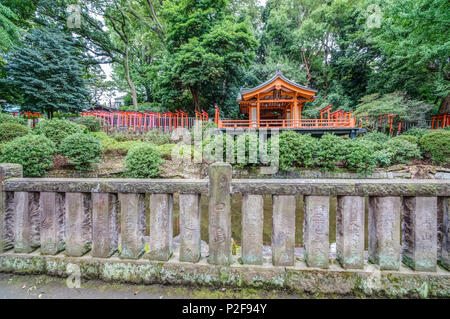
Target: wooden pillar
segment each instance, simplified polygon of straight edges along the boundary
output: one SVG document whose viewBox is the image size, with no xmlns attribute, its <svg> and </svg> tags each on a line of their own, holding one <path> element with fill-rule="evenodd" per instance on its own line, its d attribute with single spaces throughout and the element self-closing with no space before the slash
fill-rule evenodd
<svg viewBox="0 0 450 319">
<path fill-rule="evenodd" d="M 260 125 L 260 97 L 258 93 L 257 100 L 257 126 L 259 129 Z"/>
</svg>

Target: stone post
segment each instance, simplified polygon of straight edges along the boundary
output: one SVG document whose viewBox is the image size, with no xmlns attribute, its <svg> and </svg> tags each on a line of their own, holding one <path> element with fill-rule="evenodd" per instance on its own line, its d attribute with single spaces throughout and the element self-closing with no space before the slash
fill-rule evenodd
<svg viewBox="0 0 450 319">
<path fill-rule="evenodd" d="M 273 207 L 272 244 L 272 262 L 274 266 L 294 266 L 295 262 L 294 254 L 295 238 L 295 220 L 296 200 L 295 196 L 287 195 L 273 195 L 272 200 Z"/>
<path fill-rule="evenodd" d="M 400 197 L 369 197 L 369 215 L 368 219 L 369 237 L 369 260 L 373 263 L 379 265 L 381 270 L 398 270 L 400 266 L 400 221 L 401 201 Z"/>
<path fill-rule="evenodd" d="M 107 258 L 116 252 L 118 248 L 118 213 L 117 209 L 118 203 L 117 195 L 109 193 L 92 193 L 93 213 L 93 229 L 92 252 L 92 257 Z"/>
<path fill-rule="evenodd" d="M 447 197 L 438 197 L 438 226 L 439 234 L 438 251 L 438 261 L 441 266 L 450 271 L 450 215 L 450 199 Z"/>
<path fill-rule="evenodd" d="M 437 253 L 437 197 L 404 197 L 402 208 L 402 257 L 403 263 L 417 271 L 436 271 Z"/>
<path fill-rule="evenodd" d="M 121 235 L 121 246 L 120 257 L 126 259 L 138 259 L 144 252 L 145 248 L 144 237 L 146 224 L 145 221 L 145 198 L 144 194 L 121 194 L 119 196 L 120 205 Z"/>
<path fill-rule="evenodd" d="M 41 223 L 41 230 L 40 237 L 41 245 L 40 252 L 44 255 L 55 255 L 65 248 L 64 220 L 65 210 L 65 197 L 63 193 L 47 192 L 41 192 L 40 195 Z"/>
<path fill-rule="evenodd" d="M 168 261 L 172 254 L 173 223 L 173 194 L 150 194 L 150 241 L 149 246 L 150 250 L 147 255 L 147 258 L 151 260 Z"/>
<path fill-rule="evenodd" d="M 224 163 L 215 163 L 209 166 L 209 204 L 208 208 L 209 212 L 209 256 L 208 261 L 210 264 L 227 266 L 232 263 L 231 228 L 231 199 L 230 192 L 231 188 L 232 170 L 231 165 Z"/>
<path fill-rule="evenodd" d="M 329 202 L 330 200 L 328 196 L 304 196 L 304 229 L 303 233 L 304 243 L 304 256 L 306 264 L 310 267 L 328 268 L 329 260 Z"/>
<path fill-rule="evenodd" d="M 195 263 L 199 261 L 201 257 L 201 234 L 200 230 L 201 224 L 201 194 L 181 194 L 179 198 L 180 214 L 180 261 Z"/>
<path fill-rule="evenodd" d="M 2 182 L 8 178 L 17 177 L 21 178 L 23 176 L 22 169 L 22 165 L 16 164 L 0 164 L 0 253 L 1 253 L 14 247 L 14 193 L 10 192 L 4 192 L 2 187 Z"/>
<path fill-rule="evenodd" d="M 254 195 L 244 194 L 242 202 L 242 260 L 244 264 L 250 264 L 261 265 L 263 262 L 262 249 L 263 251 L 263 197 L 260 195 Z"/>
<path fill-rule="evenodd" d="M 343 268 L 348 269 L 362 269 L 364 265 L 364 227 L 365 201 L 364 197 L 356 196 L 338 196 L 337 201 L 336 224 L 336 247 L 337 259 Z"/>
<path fill-rule="evenodd" d="M 69 256 L 78 257 L 82 256 L 91 249 L 92 237 L 92 227 L 91 223 L 92 217 L 92 206 L 90 193 L 66 193 L 65 199 L 66 205 L 66 227 L 67 231 L 66 246 L 66 254 Z"/>
<path fill-rule="evenodd" d="M 14 192 L 14 251 L 17 253 L 30 253 L 38 247 L 40 246 L 40 220 L 39 197 L 39 193 L 25 192 Z"/>
</svg>

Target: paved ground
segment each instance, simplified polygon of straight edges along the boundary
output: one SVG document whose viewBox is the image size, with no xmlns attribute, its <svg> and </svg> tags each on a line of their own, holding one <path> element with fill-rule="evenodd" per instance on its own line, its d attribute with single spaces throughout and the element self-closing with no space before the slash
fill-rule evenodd
<svg viewBox="0 0 450 319">
<path fill-rule="evenodd" d="M 273 291 L 269 292 L 250 289 L 234 290 L 221 288 L 217 289 L 184 287 L 165 286 L 159 285 L 136 285 L 109 283 L 98 281 L 82 281 L 80 288 L 68 288 L 66 279 L 46 276 L 23 276 L 0 273 L 0 299 L 101 299 L 179 299 L 212 298 L 290 298 L 299 298 L 299 296 Z"/>
</svg>

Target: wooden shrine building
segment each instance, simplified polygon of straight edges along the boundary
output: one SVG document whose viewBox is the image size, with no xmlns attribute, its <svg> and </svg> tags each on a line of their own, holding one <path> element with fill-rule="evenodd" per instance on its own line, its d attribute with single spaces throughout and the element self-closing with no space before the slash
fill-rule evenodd
<svg viewBox="0 0 450 319">
<path fill-rule="evenodd" d="M 339 135 L 346 134 L 354 135 L 360 130 L 357 126 L 352 113 L 339 110 L 331 113 L 331 106 L 321 110 L 321 119 L 306 119 L 302 118 L 302 111 L 306 103 L 315 101 L 316 90 L 300 85 L 291 80 L 287 79 L 279 70 L 275 75 L 265 82 L 254 88 L 248 89 L 241 89 L 238 99 L 241 114 L 245 117 L 241 120 L 225 119 L 221 119 L 219 110 L 216 107 L 216 123 L 219 129 L 223 130 L 232 128 L 239 129 L 248 129 L 275 128 L 302 131 L 316 135 L 321 135 L 326 132 L 332 132 Z"/>
</svg>

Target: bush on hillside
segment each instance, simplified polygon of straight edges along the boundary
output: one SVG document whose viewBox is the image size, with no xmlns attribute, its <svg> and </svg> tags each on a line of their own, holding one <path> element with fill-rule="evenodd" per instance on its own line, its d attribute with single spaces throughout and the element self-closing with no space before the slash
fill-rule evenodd
<svg viewBox="0 0 450 319">
<path fill-rule="evenodd" d="M 361 139 L 370 141 L 375 142 L 381 145 L 385 144 L 389 139 L 389 136 L 386 134 L 379 132 L 368 132 L 370 133 L 366 133 Z"/>
<path fill-rule="evenodd" d="M 93 164 L 96 164 L 100 162 L 100 157 L 102 150 L 101 142 L 96 138 L 88 134 L 78 133 L 69 136 L 64 139 L 58 149 L 58 152 L 65 157 L 69 158 L 71 164 L 74 164 L 76 169 L 87 170 L 91 168 Z"/>
<path fill-rule="evenodd" d="M 0 124 L 7 123 L 14 123 L 24 125 L 26 125 L 26 121 L 23 118 L 19 117 L 15 117 L 9 114 L 4 113 L 0 113 Z"/>
<path fill-rule="evenodd" d="M 24 136 L 28 134 L 30 130 L 29 129 L 29 128 L 23 125 L 16 123 L 9 122 L 5 122 L 5 123 L 0 124 L 0 141 L 3 142 L 7 142 L 14 139 L 15 138 Z"/>
<path fill-rule="evenodd" d="M 410 160 L 415 159 L 421 159 L 421 154 L 420 149 L 417 144 L 409 142 L 403 138 L 391 138 L 386 145 L 386 150 L 392 154 L 392 163 L 398 163 L 402 164 L 406 163 Z"/>
<path fill-rule="evenodd" d="M 378 145 L 376 142 L 369 143 L 363 139 L 354 139 L 348 141 L 346 147 L 346 153 L 344 157 L 345 166 L 349 169 L 357 172 L 363 175 L 372 173 L 374 168 L 376 167 L 377 162 L 376 162 L 374 145 Z"/>
<path fill-rule="evenodd" d="M 428 157 L 435 163 L 441 165 L 445 165 L 450 163 L 450 130 L 434 130 L 429 133 L 423 136 L 420 140 L 420 145 Z"/>
<path fill-rule="evenodd" d="M 159 166 L 163 163 L 163 159 L 161 158 L 161 154 L 157 146 L 152 144 L 142 144 L 136 146 L 132 148 L 126 157 L 125 161 L 126 167 L 125 173 L 127 177 L 134 178 L 150 178 L 158 176 L 160 172 Z"/>
<path fill-rule="evenodd" d="M 333 134 L 324 134 L 321 138 L 318 143 L 318 150 L 316 156 L 316 160 L 317 164 L 327 170 L 336 170 L 336 162 L 343 161 L 346 150 L 345 146 L 347 142 L 342 138 Z"/>
<path fill-rule="evenodd" d="M 87 128 L 88 131 L 93 132 L 99 132 L 101 129 L 101 123 L 99 119 L 93 116 L 85 116 L 74 119 L 74 122 Z"/>
<path fill-rule="evenodd" d="M 59 119 L 53 119 L 51 120 L 45 120 L 40 122 L 36 127 L 34 132 L 37 134 L 46 136 L 48 138 L 53 141 L 56 145 L 60 144 L 62 140 L 71 135 L 83 132 L 83 129 L 77 124 L 73 122 L 67 120 Z"/>
<path fill-rule="evenodd" d="M 54 142 L 44 136 L 38 135 L 32 135 L 30 134 L 25 136 L 16 138 L 2 147 L 2 155 L 0 158 L 0 162 L 5 163 L 12 163 L 21 164 L 23 167 L 23 174 L 27 177 L 39 177 L 45 174 L 46 170 L 53 165 L 53 155 L 56 151 Z"/>
<path fill-rule="evenodd" d="M 279 145 L 280 167 L 283 170 L 289 171 L 294 170 L 295 167 L 313 167 L 315 163 L 314 157 L 318 149 L 318 141 L 309 134 L 304 135 L 291 131 L 285 131 L 279 135 Z"/>
<path fill-rule="evenodd" d="M 419 145 L 419 138 L 417 136 L 409 135 L 402 134 L 394 138 L 395 139 L 400 139 L 405 140 L 411 143 Z"/>
<path fill-rule="evenodd" d="M 425 135 L 431 132 L 431 130 L 423 128 L 411 128 L 401 135 L 407 135 L 414 136 L 418 137 L 419 140 Z"/>
</svg>

